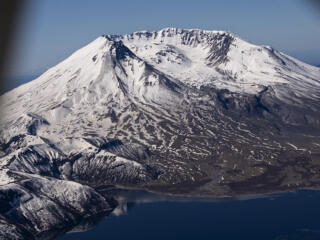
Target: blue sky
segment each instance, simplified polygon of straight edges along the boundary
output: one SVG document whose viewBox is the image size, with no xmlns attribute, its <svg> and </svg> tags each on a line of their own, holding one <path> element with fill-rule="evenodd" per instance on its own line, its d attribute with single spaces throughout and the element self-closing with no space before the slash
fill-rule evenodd
<svg viewBox="0 0 320 240">
<path fill-rule="evenodd" d="M 186 1 L 164 0 L 159 1 L 149 0 L 124 0 L 120 1 L 96 0 L 31 0 L 27 6 L 20 20 L 9 65 L 10 77 L 38 74 L 61 61 L 73 52 L 103 34 L 117 34 L 128 33 L 140 30 L 158 30 L 165 27 L 196 28 L 214 30 L 228 30 L 255 44 L 270 45 L 279 50 L 311 64 L 320 64 L 320 14 L 308 0 L 236 0 L 215 1 L 200 0 Z"/>
</svg>

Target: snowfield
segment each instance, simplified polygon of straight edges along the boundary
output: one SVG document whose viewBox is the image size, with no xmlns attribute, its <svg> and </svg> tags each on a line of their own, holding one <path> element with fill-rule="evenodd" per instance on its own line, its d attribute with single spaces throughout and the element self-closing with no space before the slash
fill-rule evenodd
<svg viewBox="0 0 320 240">
<path fill-rule="evenodd" d="M 79 230 L 89 222 L 81 224 L 83 220 L 95 215 L 110 213 L 120 203 L 109 193 L 98 191 L 103 187 L 133 189 L 144 189 L 149 191 L 190 196 L 225 196 L 320 186 L 320 68 L 308 65 L 268 46 L 256 46 L 229 32 L 191 29 L 167 28 L 159 31 L 141 31 L 123 35 L 102 35 L 35 79 L 0 96 L 1 117 L 0 122 L 0 238 L 24 239 L 44 239 L 44 233 L 49 231 L 48 240 L 78 225 Z"/>
</svg>

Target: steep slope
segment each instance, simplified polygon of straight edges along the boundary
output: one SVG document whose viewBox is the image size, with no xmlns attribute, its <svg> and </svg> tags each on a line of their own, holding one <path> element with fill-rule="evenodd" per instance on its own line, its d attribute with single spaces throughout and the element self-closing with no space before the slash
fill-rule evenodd
<svg viewBox="0 0 320 240">
<path fill-rule="evenodd" d="M 153 64 L 163 71 L 172 75 L 181 81 L 198 87 L 210 84 L 220 89 L 227 89 L 231 91 L 250 93 L 257 93 L 263 89 L 263 86 L 290 83 L 295 86 L 299 77 L 303 78 L 304 86 L 299 90 L 312 90 L 308 85 L 319 85 L 319 69 L 301 62 L 275 50 L 268 46 L 257 46 L 249 43 L 229 32 L 217 31 L 187 30 L 172 28 L 168 28 L 157 32 L 138 32 L 122 36 L 107 36 L 117 40 L 121 39 L 130 49 L 143 59 Z"/>
<path fill-rule="evenodd" d="M 40 193 L 35 187 L 27 191 L 18 176 L 27 176 L 43 186 L 61 181 L 81 183 L 97 189 L 102 186 L 112 185 L 122 188 L 135 188 L 175 194 L 210 196 L 216 196 L 266 192 L 320 186 L 320 69 L 303 63 L 267 46 L 257 46 L 247 42 L 232 33 L 221 31 L 186 30 L 173 28 L 169 28 L 154 32 L 143 31 L 125 35 L 105 35 L 98 38 L 34 80 L 1 96 L 0 169 L 5 172 L 0 176 L 2 189 L 0 193 L 7 197 L 6 188 L 20 196 L 21 189 L 37 196 L 48 195 L 49 188 Z M 15 217 L 9 218 L 5 209 L 1 213 L 2 219 L 17 221 Z M 15 199 L 23 205 L 25 201 L 20 198 Z M 12 181 L 18 181 L 17 185 L 12 186 Z M 6 172 L 15 173 L 7 177 Z M 45 230 L 39 228 L 30 232 Z"/>
</svg>

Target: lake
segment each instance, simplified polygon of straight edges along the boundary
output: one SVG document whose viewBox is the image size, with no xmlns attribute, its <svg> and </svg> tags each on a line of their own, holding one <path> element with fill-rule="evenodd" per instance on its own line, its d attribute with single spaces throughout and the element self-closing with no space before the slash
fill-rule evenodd
<svg viewBox="0 0 320 240">
<path fill-rule="evenodd" d="M 320 239 L 320 191 L 305 190 L 289 193 L 268 195 L 263 197 L 259 196 L 253 196 L 240 199 L 199 199 L 177 198 L 149 194 L 145 193 L 138 196 L 123 198 L 123 204 L 110 215 L 88 231 L 69 233 L 58 239 L 64 240 L 101 239 L 150 239 L 154 240 L 159 239 L 235 239 L 253 239 L 257 240 L 272 239 L 276 240 L 293 239 Z"/>
</svg>

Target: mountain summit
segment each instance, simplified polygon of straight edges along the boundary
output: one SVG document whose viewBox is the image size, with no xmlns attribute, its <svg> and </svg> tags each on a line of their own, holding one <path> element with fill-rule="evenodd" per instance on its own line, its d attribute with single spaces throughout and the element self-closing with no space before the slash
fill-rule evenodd
<svg viewBox="0 0 320 240">
<path fill-rule="evenodd" d="M 192 29 L 167 28 L 156 32 L 142 31 L 124 35 L 105 35 L 101 36 L 34 80 L 2 95 L 0 101 L 1 117 L 0 148 L 0 194 L 6 203 L 21 203 L 14 208 L 2 208 L 1 217 L 9 222 L 19 221 L 19 216 L 31 221 L 45 217 L 30 209 L 46 207 L 49 188 L 57 188 L 56 195 L 50 197 L 50 204 L 65 214 L 65 210 L 59 208 L 67 202 L 60 202 L 67 196 L 75 201 L 74 211 L 67 214 L 88 214 L 82 204 L 99 202 L 98 208 L 108 211 L 112 204 L 105 201 L 98 190 L 103 186 L 144 189 L 157 192 L 197 196 L 220 196 L 268 192 L 316 186 L 320 186 L 320 70 L 267 46 L 254 45 L 229 32 Z M 34 230 L 30 224 L 26 231 L 41 232 L 56 227 L 62 220 L 51 212 L 48 216 L 55 220 L 46 225 L 38 225 Z M 34 204 L 27 201 L 29 194 L 33 196 Z"/>
</svg>

